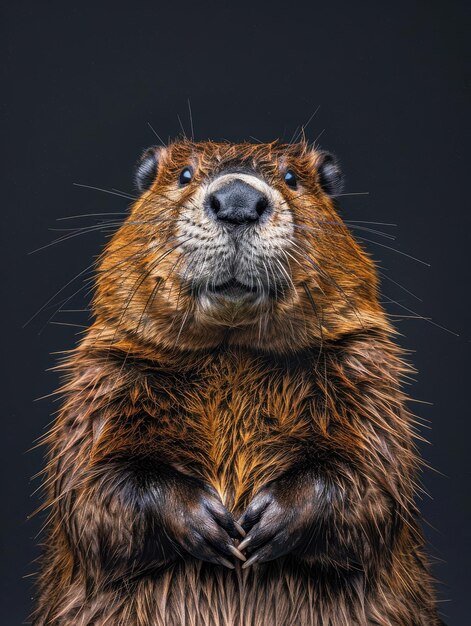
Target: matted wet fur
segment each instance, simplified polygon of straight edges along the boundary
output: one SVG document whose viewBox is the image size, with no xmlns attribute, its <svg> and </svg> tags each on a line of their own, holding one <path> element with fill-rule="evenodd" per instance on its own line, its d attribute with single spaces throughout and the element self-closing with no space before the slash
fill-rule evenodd
<svg viewBox="0 0 471 626">
<path fill-rule="evenodd" d="M 379 302 L 375 267 L 339 217 L 332 200 L 341 177 L 335 159 L 306 145 L 201 143 L 184 141 L 145 152 L 136 175 L 142 191 L 129 216 L 105 249 L 98 267 L 93 322 L 77 348 L 66 357 L 62 408 L 47 438 L 49 459 L 45 481 L 49 516 L 34 622 L 35 626 L 433 626 L 439 623 L 414 498 L 419 459 L 413 443 L 415 421 L 405 406 L 401 383 L 410 371 Z M 253 221 L 222 221 L 214 194 L 233 183 L 265 197 Z"/>
</svg>

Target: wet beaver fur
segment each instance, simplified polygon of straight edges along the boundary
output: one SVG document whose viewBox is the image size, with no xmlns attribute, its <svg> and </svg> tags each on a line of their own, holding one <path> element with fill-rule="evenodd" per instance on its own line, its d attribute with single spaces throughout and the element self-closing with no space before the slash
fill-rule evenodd
<svg viewBox="0 0 471 626">
<path fill-rule="evenodd" d="M 375 266 L 340 219 L 332 199 L 340 190 L 341 176 L 336 159 L 305 144 L 237 144 L 183 141 L 146 150 L 137 168 L 138 199 L 98 262 L 93 324 L 64 362 L 63 405 L 47 440 L 47 536 L 33 623 L 37 626 L 433 626 L 439 623 L 414 498 L 419 460 L 414 444 L 414 419 L 407 410 L 401 382 L 410 371 L 379 301 Z"/>
</svg>

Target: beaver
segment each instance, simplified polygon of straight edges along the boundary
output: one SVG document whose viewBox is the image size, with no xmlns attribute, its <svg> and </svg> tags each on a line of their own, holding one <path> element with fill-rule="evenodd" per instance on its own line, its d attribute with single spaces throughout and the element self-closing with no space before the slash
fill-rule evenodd
<svg viewBox="0 0 471 626">
<path fill-rule="evenodd" d="M 414 495 L 421 462 L 415 445 L 416 421 L 408 409 L 402 383 L 411 370 L 380 301 L 375 264 L 341 219 L 335 204 L 343 183 L 337 158 L 305 142 L 235 143 L 178 139 L 167 145 L 146 149 L 135 170 L 138 195 L 128 216 L 110 240 L 97 264 L 92 323 L 79 343 L 58 366 L 63 369 L 62 407 L 47 437 L 47 532 L 33 623 L 37 626 L 433 626 L 440 623 Z"/>
</svg>

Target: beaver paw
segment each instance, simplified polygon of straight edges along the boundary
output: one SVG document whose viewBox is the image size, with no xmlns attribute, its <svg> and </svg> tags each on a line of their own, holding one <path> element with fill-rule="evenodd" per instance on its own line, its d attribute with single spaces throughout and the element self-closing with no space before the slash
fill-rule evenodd
<svg viewBox="0 0 471 626">
<path fill-rule="evenodd" d="M 242 551 L 247 549 L 249 557 L 242 567 L 245 568 L 257 562 L 270 561 L 294 551 L 302 551 L 303 546 L 309 543 L 314 516 L 315 498 L 315 487 L 309 480 L 301 481 L 279 479 L 262 488 L 255 496 L 238 522 L 248 534 L 237 547 Z"/>
<path fill-rule="evenodd" d="M 169 531 L 174 541 L 187 552 L 198 559 L 217 564 L 221 564 L 233 570 L 234 565 L 227 557 L 234 556 L 245 562 L 245 556 L 234 546 L 233 538 L 241 539 L 241 535 L 231 514 L 223 505 L 216 491 L 208 485 L 190 485 L 181 493 L 183 485 L 179 484 L 178 503 L 170 525 Z"/>
</svg>

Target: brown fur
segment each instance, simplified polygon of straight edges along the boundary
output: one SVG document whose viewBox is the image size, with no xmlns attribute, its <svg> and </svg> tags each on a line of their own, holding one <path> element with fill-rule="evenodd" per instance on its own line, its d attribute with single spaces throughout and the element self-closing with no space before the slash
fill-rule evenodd
<svg viewBox="0 0 471 626">
<path fill-rule="evenodd" d="M 410 370 L 392 339 L 394 334 L 378 301 L 375 267 L 340 219 L 330 198 L 322 191 L 316 173 L 322 155 L 303 144 L 240 144 L 182 141 L 160 150 L 158 174 L 151 188 L 136 201 L 130 214 L 100 259 L 94 303 L 95 320 L 78 347 L 67 357 L 62 409 L 47 439 L 49 454 L 46 483 L 49 509 L 48 533 L 34 621 L 35 626 L 292 626 L 433 626 L 439 623 L 414 502 L 415 478 L 419 462 L 413 442 L 415 421 L 405 407 L 401 383 Z M 295 226 L 282 265 L 290 279 L 279 296 L 256 306 L 220 304 L 213 313 L 200 310 L 185 283 L 185 254 L 179 229 L 183 213 L 204 178 L 234 165 L 250 166 L 281 194 Z M 232 522 L 240 516 L 247 532 L 272 527 L 282 548 L 279 557 L 242 569 L 239 560 L 231 570 L 209 552 L 197 558 L 192 555 L 201 548 L 198 532 L 221 538 L 222 530 L 208 525 L 206 505 L 218 510 L 235 545 L 239 538 Z M 196 171 L 193 183 L 180 189 L 176 183 L 180 170 L 190 163 Z M 301 189 L 287 188 L 280 173 L 286 166 L 297 172 Z M 256 519 L 254 512 L 261 500 L 269 502 Z M 282 219 L 279 207 L 271 220 Z"/>
</svg>

